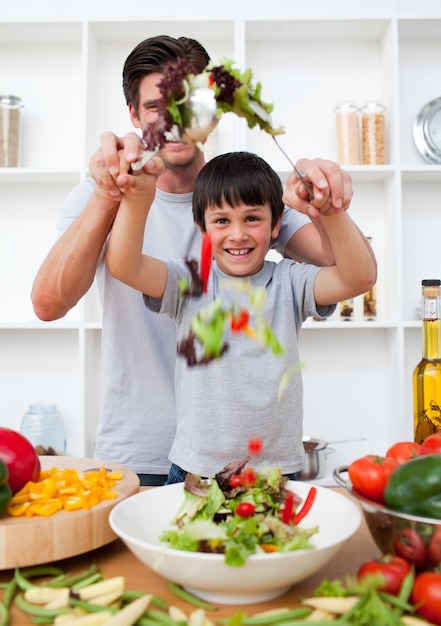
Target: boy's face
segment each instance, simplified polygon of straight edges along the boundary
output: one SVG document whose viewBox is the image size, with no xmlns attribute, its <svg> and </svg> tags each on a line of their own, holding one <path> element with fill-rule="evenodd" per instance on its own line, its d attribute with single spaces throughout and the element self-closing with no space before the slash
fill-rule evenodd
<svg viewBox="0 0 441 626">
<path fill-rule="evenodd" d="M 213 254 L 221 271 L 232 276 L 246 277 L 257 273 L 262 267 L 270 245 L 270 239 L 278 236 L 280 220 L 275 228 L 271 228 L 272 216 L 269 205 L 249 206 L 241 203 L 233 208 L 224 201 L 221 206 L 210 207 L 205 210 L 205 227 L 211 237 L 213 249 Z"/>
</svg>

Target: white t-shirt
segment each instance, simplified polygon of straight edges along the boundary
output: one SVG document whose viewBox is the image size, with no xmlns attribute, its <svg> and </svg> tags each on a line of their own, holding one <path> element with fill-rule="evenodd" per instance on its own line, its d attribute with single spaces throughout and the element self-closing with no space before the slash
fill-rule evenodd
<svg viewBox="0 0 441 626">
<path fill-rule="evenodd" d="M 176 357 L 176 333 L 174 320 L 151 312 L 145 306 L 141 294 L 111 277 L 106 268 L 103 254 L 99 261 L 96 275 L 103 309 L 102 342 L 102 408 L 97 435 L 96 458 L 112 461 L 124 465 L 136 473 L 167 474 L 170 464 L 168 457 L 175 433 L 176 423 L 174 385 Z M 192 217 L 192 194 L 171 194 L 158 190 L 148 218 L 144 247 L 144 252 L 164 260 L 193 257 L 199 259 L 201 239 Z M 71 191 L 63 203 L 58 223 L 59 236 L 65 231 L 86 206 L 95 188 L 94 180 L 88 179 Z M 288 241 L 298 228 L 309 222 L 308 218 L 294 210 L 286 209 L 276 248 L 282 253 Z"/>
</svg>

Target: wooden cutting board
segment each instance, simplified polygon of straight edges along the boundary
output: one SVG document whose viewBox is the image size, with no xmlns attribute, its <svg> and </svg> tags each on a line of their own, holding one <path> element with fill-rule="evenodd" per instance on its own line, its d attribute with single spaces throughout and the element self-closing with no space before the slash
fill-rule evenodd
<svg viewBox="0 0 441 626">
<path fill-rule="evenodd" d="M 91 509 L 67 512 L 61 511 L 49 517 L 14 518 L 6 516 L 0 519 L 0 570 L 31 566 L 55 561 L 85 553 L 114 541 L 117 537 L 108 523 L 109 513 L 114 506 L 128 496 L 137 492 L 139 488 L 139 477 L 130 470 L 114 463 L 106 462 L 95 459 L 90 459 L 60 456 L 40 456 L 42 469 L 49 469 L 53 467 L 72 468 L 81 471 L 94 469 L 99 470 L 102 465 L 111 470 L 121 470 L 123 478 L 117 481 L 113 489 L 117 495 L 115 499 L 103 501 Z"/>
</svg>

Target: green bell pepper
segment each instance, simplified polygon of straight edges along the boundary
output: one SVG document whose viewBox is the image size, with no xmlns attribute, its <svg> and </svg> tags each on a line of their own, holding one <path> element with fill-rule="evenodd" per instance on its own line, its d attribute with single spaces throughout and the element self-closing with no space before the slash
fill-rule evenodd
<svg viewBox="0 0 441 626">
<path fill-rule="evenodd" d="M 441 519 L 441 454 L 419 456 L 397 467 L 390 476 L 385 489 L 384 498 L 386 504 L 389 508 L 411 514 Z"/>
<path fill-rule="evenodd" d="M 9 473 L 8 469 L 5 463 L 0 459 L 0 516 L 4 514 L 11 499 L 12 495 L 11 489 L 8 483 Z"/>
</svg>

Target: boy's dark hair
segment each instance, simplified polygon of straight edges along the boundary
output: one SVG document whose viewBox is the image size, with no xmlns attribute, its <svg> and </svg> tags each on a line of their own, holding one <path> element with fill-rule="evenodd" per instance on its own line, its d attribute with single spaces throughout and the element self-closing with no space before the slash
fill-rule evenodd
<svg viewBox="0 0 441 626">
<path fill-rule="evenodd" d="M 282 197 L 283 189 L 280 178 L 267 162 L 258 156 L 248 152 L 232 152 L 217 156 L 209 161 L 202 169 L 196 178 L 193 196 L 193 217 L 196 224 L 205 232 L 205 212 L 207 208 L 219 206 L 224 202 L 233 207 L 241 202 L 250 206 L 269 204 L 271 209 L 272 217 L 272 228 L 276 225 L 284 209 Z"/>
<path fill-rule="evenodd" d="M 123 70 L 123 89 L 127 104 L 131 103 L 138 114 L 139 102 L 139 86 L 142 79 L 147 75 L 154 73 L 161 73 L 166 64 L 180 58 L 188 58 L 200 74 L 211 60 L 206 50 L 197 40 L 185 37 L 176 38 L 166 35 L 161 35 L 146 39 L 136 46 L 126 59 Z"/>
</svg>

